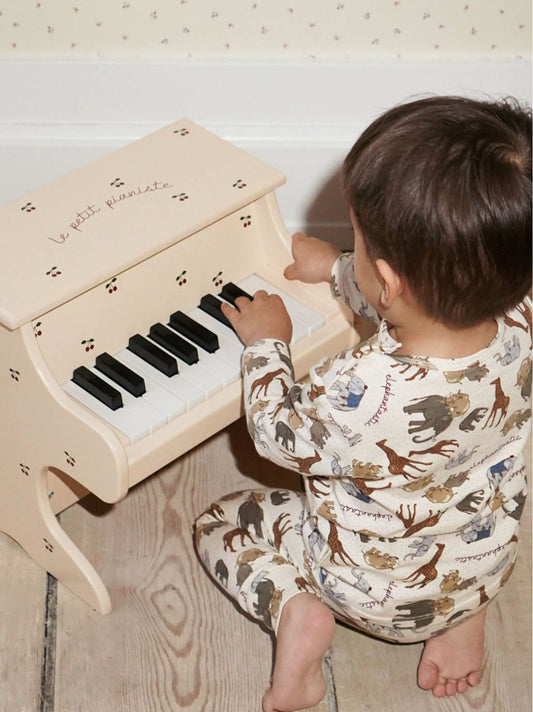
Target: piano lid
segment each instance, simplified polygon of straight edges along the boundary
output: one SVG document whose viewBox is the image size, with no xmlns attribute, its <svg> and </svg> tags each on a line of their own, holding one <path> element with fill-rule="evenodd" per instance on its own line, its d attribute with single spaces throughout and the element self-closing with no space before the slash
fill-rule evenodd
<svg viewBox="0 0 533 712">
<path fill-rule="evenodd" d="M 41 315 L 246 205 L 283 184 L 286 178 L 275 169 L 186 119 L 182 119 L 100 159 L 0 207 L 0 262 L 2 269 L 0 288 L 0 322 L 10 330 Z"/>
</svg>

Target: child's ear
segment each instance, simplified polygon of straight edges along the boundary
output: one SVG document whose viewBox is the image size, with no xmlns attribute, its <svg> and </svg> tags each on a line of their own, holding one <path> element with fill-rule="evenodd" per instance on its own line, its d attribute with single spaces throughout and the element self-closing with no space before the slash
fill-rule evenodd
<svg viewBox="0 0 533 712">
<path fill-rule="evenodd" d="M 375 261 L 375 266 L 379 275 L 381 285 L 380 304 L 383 308 L 387 309 L 391 307 L 396 300 L 404 292 L 404 285 L 403 280 L 389 264 L 384 260 L 380 258 Z"/>
</svg>

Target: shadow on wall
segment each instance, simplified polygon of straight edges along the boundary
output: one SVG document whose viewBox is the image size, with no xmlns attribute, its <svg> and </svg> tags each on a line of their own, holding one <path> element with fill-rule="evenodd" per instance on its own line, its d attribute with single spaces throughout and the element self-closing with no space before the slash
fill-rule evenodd
<svg viewBox="0 0 533 712">
<path fill-rule="evenodd" d="M 316 195 L 306 212 L 306 231 L 308 235 L 312 235 L 336 245 L 339 249 L 349 251 L 353 250 L 353 232 L 349 217 L 347 204 L 342 193 L 341 187 L 340 166 L 330 175 Z M 358 315 L 354 315 L 354 326 L 360 341 L 364 341 L 372 336 L 376 330 L 375 324 L 362 318 Z"/>
<path fill-rule="evenodd" d="M 353 234 L 350 222 L 347 205 L 342 193 L 341 182 L 341 166 L 339 166 L 325 181 L 311 202 L 305 214 L 305 229 L 306 233 L 332 243 L 343 250 L 351 250 L 353 246 Z"/>
</svg>

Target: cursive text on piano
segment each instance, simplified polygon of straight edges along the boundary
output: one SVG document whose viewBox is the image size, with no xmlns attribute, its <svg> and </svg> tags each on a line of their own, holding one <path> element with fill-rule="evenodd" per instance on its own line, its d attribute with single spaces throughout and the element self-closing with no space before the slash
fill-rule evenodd
<svg viewBox="0 0 533 712">
<path fill-rule="evenodd" d="M 155 180 L 151 183 L 144 186 L 138 186 L 132 190 L 112 195 L 104 201 L 102 207 L 99 207 L 95 204 L 89 204 L 84 208 L 76 212 L 74 218 L 67 224 L 71 229 L 81 233 L 84 225 L 88 220 L 101 211 L 104 205 L 113 211 L 117 204 L 125 200 L 147 193 L 172 188 L 172 184 Z M 71 233 L 67 231 L 62 231 L 54 237 L 49 237 L 48 239 L 58 244 L 63 244 L 69 237 Z"/>
</svg>

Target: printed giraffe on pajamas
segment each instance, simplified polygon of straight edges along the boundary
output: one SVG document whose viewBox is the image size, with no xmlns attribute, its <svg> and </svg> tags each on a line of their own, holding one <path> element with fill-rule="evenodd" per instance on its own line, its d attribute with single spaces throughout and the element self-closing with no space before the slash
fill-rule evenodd
<svg viewBox="0 0 533 712">
<path fill-rule="evenodd" d="M 490 383 L 495 386 L 495 394 L 493 406 L 487 418 L 487 420 L 483 428 L 493 425 L 498 426 L 503 418 L 506 416 L 510 400 L 510 399 L 503 391 L 501 384 L 501 380 L 499 377 Z M 495 422 L 498 414 L 499 412 L 499 418 L 497 422 Z"/>
</svg>

